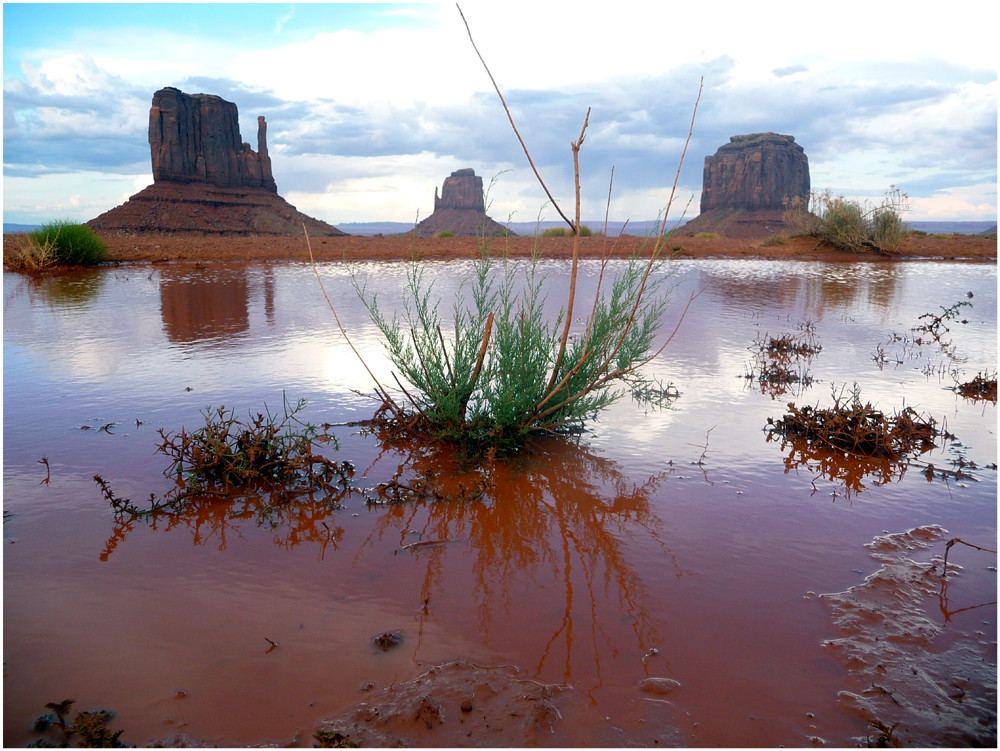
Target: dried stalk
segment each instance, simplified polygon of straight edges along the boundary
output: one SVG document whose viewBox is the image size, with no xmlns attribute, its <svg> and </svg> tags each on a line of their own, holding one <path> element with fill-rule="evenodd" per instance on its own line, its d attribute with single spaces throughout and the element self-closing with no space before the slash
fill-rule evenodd
<svg viewBox="0 0 1000 751">
<path fill-rule="evenodd" d="M 387 407 L 391 410 L 398 420 L 403 421 L 403 414 L 401 410 L 369 368 L 366 362 L 354 345 L 341 322 L 334 306 L 331 301 L 320 276 L 315 262 L 310 240 L 307 229 L 303 222 L 303 229 L 312 268 L 328 306 L 333 314 L 339 330 L 342 335 L 375 384 L 376 392 Z"/>
</svg>

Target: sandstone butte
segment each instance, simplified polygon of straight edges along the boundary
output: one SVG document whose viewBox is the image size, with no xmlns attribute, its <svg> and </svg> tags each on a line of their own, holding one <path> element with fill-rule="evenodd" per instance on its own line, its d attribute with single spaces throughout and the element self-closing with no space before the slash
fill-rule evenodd
<svg viewBox="0 0 1000 751">
<path fill-rule="evenodd" d="M 485 198 L 482 178 L 476 175 L 472 168 L 458 169 L 444 180 L 440 196 L 435 188 L 434 212 L 415 226 L 414 231 L 420 237 L 430 237 L 446 231 L 462 237 L 501 236 L 513 234 L 503 226 L 486 215 Z"/>
<path fill-rule="evenodd" d="M 433 214 L 418 225 L 417 231 L 394 237 L 349 236 L 327 223 L 302 214 L 278 195 L 267 148 L 265 119 L 258 116 L 257 151 L 240 140 L 236 105 L 212 94 L 187 95 L 170 86 L 155 93 L 150 111 L 149 136 L 154 183 L 118 207 L 88 222 L 106 240 L 112 261 L 304 260 L 309 257 L 301 226 L 308 228 L 318 260 L 437 258 L 473 258 L 482 250 L 477 232 L 504 234 L 505 230 L 485 214 L 482 180 L 470 169 L 457 170 L 445 180 Z M 880 255 L 832 250 L 812 238 L 779 236 L 782 198 L 809 193 L 808 160 L 792 136 L 763 133 L 732 137 L 714 156 L 706 157 L 701 215 L 682 228 L 683 235 L 668 238 L 663 252 L 678 258 L 790 258 L 814 260 L 886 260 Z M 909 236 L 897 257 L 996 262 L 996 233 L 991 236 Z M 572 254 L 573 238 L 543 238 L 507 236 L 490 238 L 490 248 L 525 257 L 538 247 L 545 256 L 564 259 Z M 648 251 L 652 244 L 643 237 L 581 237 L 579 248 L 585 258 Z M 432 237 L 445 229 L 457 237 Z M 705 232 L 726 235 L 722 237 L 696 237 Z M 16 244 L 19 236 L 8 236 L 4 244 Z"/>
<path fill-rule="evenodd" d="M 768 132 L 734 136 L 714 154 L 705 158 L 700 214 L 683 227 L 684 234 L 711 232 L 742 239 L 766 238 L 784 230 L 783 212 L 785 201 L 797 198 L 807 205 L 810 193 L 810 178 L 808 160 L 803 148 L 795 142 L 794 136 Z"/>
<path fill-rule="evenodd" d="M 188 95 L 170 86 L 154 93 L 150 110 L 148 134 L 154 183 L 128 199 L 126 203 L 100 215 L 87 224 L 106 237 L 118 234 L 139 235 L 154 233 L 194 233 L 224 235 L 259 235 L 282 236 L 301 234 L 304 224 L 313 236 L 335 236 L 344 234 L 333 226 L 303 214 L 278 195 L 266 142 L 266 123 L 263 116 L 258 117 L 257 152 L 241 140 L 236 105 L 217 96 L 205 94 Z"/>
</svg>

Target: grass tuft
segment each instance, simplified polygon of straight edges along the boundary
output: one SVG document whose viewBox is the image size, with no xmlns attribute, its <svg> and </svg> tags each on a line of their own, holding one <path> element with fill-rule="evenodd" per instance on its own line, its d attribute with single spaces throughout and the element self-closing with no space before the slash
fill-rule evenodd
<svg viewBox="0 0 1000 751">
<path fill-rule="evenodd" d="M 28 234 L 29 243 L 54 255 L 55 263 L 66 265 L 95 265 L 104 261 L 107 255 L 107 247 L 101 238 L 87 225 L 74 223 L 67 220 L 48 222 L 37 230 Z"/>
</svg>

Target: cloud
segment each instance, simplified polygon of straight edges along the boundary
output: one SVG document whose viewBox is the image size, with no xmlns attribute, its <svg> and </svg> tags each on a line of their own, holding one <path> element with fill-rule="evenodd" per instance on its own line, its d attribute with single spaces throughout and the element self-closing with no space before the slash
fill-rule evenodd
<svg viewBox="0 0 1000 751">
<path fill-rule="evenodd" d="M 475 4 L 465 10 L 478 46 L 488 60 L 538 168 L 562 200 L 572 199 L 571 141 L 577 139 L 588 106 L 592 112 L 580 162 L 587 212 L 603 215 L 611 166 L 617 186 L 611 205 L 624 216 L 641 217 L 662 207 L 685 139 L 700 78 L 705 87 L 680 183 L 687 196 L 700 192 L 703 160 L 736 135 L 769 130 L 794 135 L 809 156 L 814 187 L 878 192 L 892 182 L 941 208 L 963 187 L 996 184 L 996 70 L 976 45 L 989 35 L 976 26 L 958 43 L 928 47 L 929 38 L 945 39 L 956 21 L 946 17 L 935 31 L 875 7 L 873 21 L 896 19 L 898 32 L 871 46 L 874 28 L 854 29 L 853 42 L 827 48 L 808 35 L 790 35 L 770 45 L 775 29 L 755 27 L 758 11 L 750 6 L 727 11 L 727 25 L 711 36 L 676 32 L 703 24 L 706 9 L 622 1 L 611 14 L 569 13 L 557 4 Z M 60 41 L 61 47 L 23 52 L 19 73 L 4 72 L 4 170 L 6 177 L 47 176 L 50 189 L 59 173 L 145 174 L 150 167 L 146 132 L 151 94 L 163 86 L 215 94 L 238 104 L 243 138 L 254 145 L 257 114 L 267 118 L 269 147 L 279 189 L 337 213 L 378 212 L 366 218 L 409 221 L 414 205 L 427 206 L 446 175 L 459 167 L 472 167 L 485 178 L 507 169 L 496 194 L 504 209 L 535 213 L 543 198 L 453 6 L 431 4 L 406 9 L 422 17 L 416 28 L 397 25 L 363 32 L 336 24 L 337 5 L 330 6 L 331 21 L 285 44 L 285 26 L 301 26 L 315 8 L 269 10 L 254 44 L 195 25 L 195 31 L 159 27 L 106 35 L 98 46 L 96 30 Z M 592 39 L 598 26 L 602 43 L 579 55 L 579 40 Z M 961 198 L 975 208 L 996 200 L 992 198 Z"/>
<path fill-rule="evenodd" d="M 807 66 L 799 64 L 800 65 L 794 65 L 776 68 L 772 71 L 773 75 L 780 78 L 791 76 L 797 73 L 803 73 L 809 70 Z"/>
</svg>

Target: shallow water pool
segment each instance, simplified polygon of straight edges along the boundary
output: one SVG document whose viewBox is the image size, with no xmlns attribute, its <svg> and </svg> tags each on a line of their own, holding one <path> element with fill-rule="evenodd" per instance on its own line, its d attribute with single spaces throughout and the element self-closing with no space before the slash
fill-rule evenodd
<svg viewBox="0 0 1000 751">
<path fill-rule="evenodd" d="M 123 739 L 136 745 L 183 739 L 224 746 L 266 743 L 310 745 L 319 724 L 449 661 L 515 666 L 523 680 L 559 687 L 556 716 L 482 729 L 454 707 L 432 722 L 393 726 L 399 737 L 430 744 L 767 746 L 853 743 L 887 734 L 913 744 L 996 742 L 996 555 L 958 544 L 950 549 L 948 581 L 928 578 L 927 567 L 954 537 L 996 551 L 996 405 L 959 396 L 953 387 L 997 366 L 996 266 L 940 263 L 833 264 L 765 261 L 677 261 L 671 263 L 676 287 L 664 316 L 664 336 L 673 329 L 692 293 L 698 293 L 671 343 L 647 371 L 680 391 L 669 410 L 652 410 L 623 398 L 578 438 L 540 442 L 531 454 L 498 465 L 484 496 L 374 506 L 353 495 L 338 509 L 307 503 L 264 518 L 238 503 L 210 502 L 170 520 L 117 519 L 92 479 L 97 473 L 135 502 L 170 489 L 157 432 L 197 428 L 204 408 L 224 405 L 242 415 L 305 398 L 305 420 L 343 424 L 372 416 L 371 380 L 338 332 L 310 266 L 290 263 L 137 265 L 81 271 L 41 280 L 4 273 L 4 745 L 25 745 L 45 704 L 73 697 L 76 709 L 111 708 Z M 767 438 L 766 420 L 783 416 L 787 402 L 826 406 L 858 384 L 862 399 L 891 414 L 911 405 L 953 435 L 906 467 L 830 464 Z M 402 473 L 462 477 L 453 460 L 403 446 L 386 446 L 356 427 L 341 426 L 337 456 L 355 463 L 358 486 L 372 487 Z M 914 646 L 902 655 L 843 647 L 871 635 L 843 618 L 877 578 L 889 592 L 871 612 L 907 612 L 914 631 L 893 636 Z M 346 328 L 377 377 L 391 383 L 390 369 L 343 264 L 327 264 L 319 272 Z M 760 343 L 786 334 L 821 347 L 792 363 L 797 383 L 760 382 Z M 386 311 L 400 305 L 405 263 L 355 265 Z M 448 308 L 472 270 L 464 262 L 428 262 L 426 272 Z M 905 670 L 920 670 L 949 711 L 917 711 L 906 695 Z M 876 538 L 934 526 L 888 572 Z M 544 263 L 553 304 L 566 282 L 569 264 Z M 594 288 L 599 266 L 583 262 L 579 300 Z M 395 631 L 403 642 L 387 652 L 372 646 L 373 635 Z M 917 328 L 961 302 L 933 337 Z M 941 665 L 973 665 L 957 676 Z M 935 587 L 909 587 L 919 574 Z"/>
</svg>

